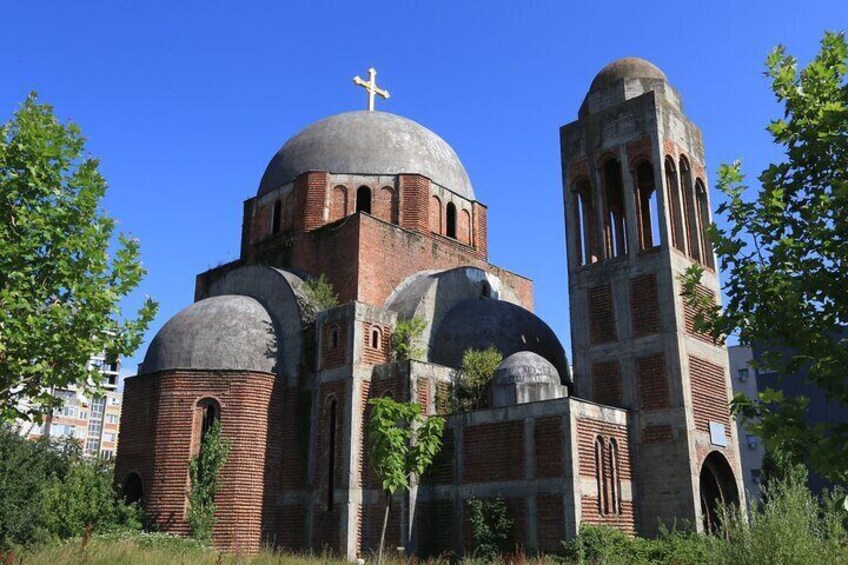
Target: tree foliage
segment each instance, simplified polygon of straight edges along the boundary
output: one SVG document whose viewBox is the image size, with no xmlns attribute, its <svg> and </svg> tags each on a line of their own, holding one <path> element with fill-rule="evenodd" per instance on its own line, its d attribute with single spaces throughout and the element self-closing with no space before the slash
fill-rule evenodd
<svg viewBox="0 0 848 565">
<path fill-rule="evenodd" d="M 338 305 L 338 296 L 335 292 L 332 284 L 323 273 L 317 278 L 312 278 L 304 281 L 304 285 L 314 299 L 320 311 L 328 310 Z"/>
<path fill-rule="evenodd" d="M 492 559 L 499 554 L 505 553 L 511 549 L 508 544 L 512 540 L 514 521 L 508 517 L 505 502 L 501 498 L 489 499 L 478 499 L 474 498 L 467 501 L 469 525 L 470 524 L 475 547 L 474 556 L 488 560 Z"/>
<path fill-rule="evenodd" d="M 381 559 L 390 504 L 392 495 L 399 490 L 409 490 L 411 477 L 420 477 L 432 463 L 442 446 L 441 438 L 445 423 L 444 419 L 438 416 L 426 417 L 422 415 L 420 406 L 413 402 L 397 402 L 390 398 L 384 397 L 369 400 L 371 408 L 368 427 L 369 460 L 386 494 L 386 508 L 380 543 L 378 563 Z"/>
<path fill-rule="evenodd" d="M 77 125 L 59 123 L 51 106 L 39 103 L 35 94 L 30 95 L 10 121 L 0 126 L 0 422 L 23 416 L 40 420 L 41 413 L 57 403 L 49 388 L 76 385 L 85 389 L 88 383 L 100 384 L 100 371 L 86 367 L 91 356 L 104 351 L 109 359 L 131 355 L 140 345 L 144 332 L 157 311 L 157 304 L 148 298 L 133 319 L 122 319 L 119 302 L 137 287 L 145 273 L 140 261 L 138 241 L 122 234 L 112 249 L 115 224 L 99 207 L 107 186 L 98 169 L 98 161 L 86 153 L 84 140 Z M 22 414 L 17 401 L 29 398 L 33 407 Z"/>
<path fill-rule="evenodd" d="M 398 320 L 391 337 L 391 346 L 393 359 L 397 361 L 405 361 L 411 359 L 415 359 L 422 356 L 424 351 L 420 343 L 420 339 L 426 326 L 425 320 L 419 316 Z"/>
<path fill-rule="evenodd" d="M 220 420 L 215 420 L 205 435 L 201 444 L 199 454 L 191 458 L 189 469 L 190 480 L 189 503 L 187 518 L 193 537 L 200 541 L 207 542 L 211 540 L 216 519 L 215 515 L 216 507 L 214 499 L 219 487 L 219 472 L 228 459 L 230 447 L 229 443 L 222 438 Z"/>
<path fill-rule="evenodd" d="M 503 356 L 496 348 L 490 346 L 483 350 L 468 349 L 463 353 L 461 370 L 457 374 L 453 389 L 453 394 L 456 410 L 474 410 L 485 406 L 490 383 L 495 371 L 502 361 Z"/>
<path fill-rule="evenodd" d="M 19 545 L 30 545 L 56 538 L 62 539 L 83 534 L 89 526 L 95 532 L 117 529 L 138 530 L 141 525 L 140 509 L 135 505 L 125 505 L 114 490 L 111 466 L 105 462 L 82 459 L 80 445 L 74 440 L 62 442 L 45 438 L 35 441 L 30 441 L 8 430 L 0 428 L 0 551 Z"/>
<path fill-rule="evenodd" d="M 696 290 L 703 270 L 693 266 L 684 276 L 684 297 L 699 310 L 695 326 L 710 333 L 717 342 L 733 333 L 742 345 L 754 345 L 764 352 L 759 366 L 788 376 L 806 368 L 806 383 L 822 391 L 832 404 L 848 408 L 848 334 L 841 331 L 848 322 L 848 89 L 848 47 L 844 34 L 826 33 L 817 56 L 804 68 L 780 46 L 767 57 L 767 72 L 773 92 L 784 109 L 782 117 L 772 121 L 767 128 L 784 157 L 767 167 L 760 175 L 755 199 L 748 199 L 740 161 L 720 166 L 718 188 L 727 198 L 718 208 L 728 227 L 709 226 L 709 234 L 726 272 L 724 290 L 728 299 L 723 311 Z M 838 481 L 848 481 L 848 422 L 813 427 L 807 424 L 807 398 L 784 396 L 780 391 L 768 390 L 753 400 L 737 395 L 732 407 L 764 441 L 767 449 L 785 449 L 797 460 L 807 461 L 821 474 Z"/>
</svg>

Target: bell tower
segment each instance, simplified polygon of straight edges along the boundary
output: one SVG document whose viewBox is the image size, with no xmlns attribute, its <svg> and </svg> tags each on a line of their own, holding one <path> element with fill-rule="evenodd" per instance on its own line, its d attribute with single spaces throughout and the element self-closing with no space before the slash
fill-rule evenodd
<svg viewBox="0 0 848 565">
<path fill-rule="evenodd" d="M 743 496 L 738 443 L 728 406 L 731 396 L 727 351 L 694 330 L 694 312 L 684 304 L 679 277 L 692 263 L 700 263 L 705 271 L 700 291 L 719 300 L 720 292 L 713 251 L 704 232 L 711 219 L 701 131 L 684 115 L 679 93 L 670 85 L 662 71 L 644 59 L 628 58 L 612 62 L 595 77 L 575 120 L 560 129 L 569 281 L 569 295 L 576 395 L 599 403 L 626 408 L 633 414 L 633 463 L 639 534 L 656 535 L 660 523 L 689 522 L 701 530 L 715 527 L 717 502 L 740 502 Z"/>
</svg>

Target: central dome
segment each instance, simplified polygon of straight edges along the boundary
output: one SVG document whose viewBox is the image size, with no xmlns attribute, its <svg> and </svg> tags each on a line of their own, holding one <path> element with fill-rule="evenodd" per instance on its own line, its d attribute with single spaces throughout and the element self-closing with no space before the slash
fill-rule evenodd
<svg viewBox="0 0 848 565">
<path fill-rule="evenodd" d="M 322 171 L 340 174 L 372 174 L 393 175 L 402 173 L 419 174 L 467 199 L 474 200 L 474 193 L 468 176 L 456 153 L 442 138 L 414 121 L 390 113 L 366 111 L 354 111 L 335 115 L 312 124 L 286 142 L 270 162 L 261 180 L 258 195 L 262 195 L 292 181 L 301 174 L 310 171 Z"/>
</svg>

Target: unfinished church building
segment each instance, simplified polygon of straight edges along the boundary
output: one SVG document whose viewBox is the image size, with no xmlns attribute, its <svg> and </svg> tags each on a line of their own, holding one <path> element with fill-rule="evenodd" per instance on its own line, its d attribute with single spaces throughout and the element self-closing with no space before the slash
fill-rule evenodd
<svg viewBox="0 0 848 565">
<path fill-rule="evenodd" d="M 128 500 L 142 499 L 150 522 L 169 532 L 189 533 L 186 519 L 189 463 L 211 421 L 218 419 L 232 452 L 222 471 L 214 539 L 220 548 L 249 552 L 266 545 L 296 550 L 329 549 L 351 558 L 369 554 L 379 542 L 384 498 L 366 456 L 367 400 L 383 396 L 418 402 L 428 414 L 446 414 L 447 426 L 438 460 L 410 493 L 394 497 L 386 546 L 404 546 L 410 554 L 462 553 L 471 543 L 467 500 L 502 498 L 514 523 L 513 541 L 528 551 L 558 551 L 583 523 L 608 524 L 632 534 L 655 535 L 660 524 L 687 523 L 711 529 L 717 501 L 738 501 L 742 497 L 736 432 L 728 410 L 730 390 L 726 351 L 693 330 L 693 314 L 682 301 L 678 276 L 695 261 L 706 267 L 702 292 L 719 297 L 713 254 L 704 235 L 710 216 L 701 133 L 683 114 L 680 96 L 659 69 L 642 59 L 621 59 L 604 68 L 593 81 L 575 121 L 560 128 L 574 375 L 558 337 L 534 314 L 532 281 L 487 262 L 487 213 L 456 154 L 444 140 L 417 123 L 389 113 L 369 111 L 343 113 L 314 123 L 285 143 L 267 167 L 256 195 L 244 202 L 241 259 L 198 275 L 194 303 L 167 322 L 152 341 L 137 376 L 128 379 L 116 473 Z M 447 395 L 465 349 L 491 346 L 503 354 L 484 409 L 447 414 Z M 398 321 L 415 316 L 425 319 L 420 360 L 392 361 L 390 339 Z M 322 311 L 305 281 L 323 275 L 332 283 L 341 305 Z"/>
</svg>

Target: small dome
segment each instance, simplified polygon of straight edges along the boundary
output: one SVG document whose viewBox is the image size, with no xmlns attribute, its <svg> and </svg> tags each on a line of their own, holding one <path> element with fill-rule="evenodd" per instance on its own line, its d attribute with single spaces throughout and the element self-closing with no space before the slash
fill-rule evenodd
<svg viewBox="0 0 848 565">
<path fill-rule="evenodd" d="M 589 90 L 590 92 L 605 89 L 612 85 L 617 81 L 623 79 L 637 79 L 660 80 L 667 81 L 667 77 L 660 69 L 650 62 L 644 59 L 635 57 L 629 57 L 616 60 L 606 66 L 597 74 L 592 82 Z"/>
<path fill-rule="evenodd" d="M 561 384 L 560 376 L 555 367 L 547 360 L 538 354 L 530 351 L 520 351 L 509 356 L 499 365 L 493 376 L 493 382 L 494 386 L 517 384 Z"/>
<path fill-rule="evenodd" d="M 464 351 L 469 348 L 483 349 L 493 345 L 505 358 L 521 351 L 533 352 L 550 362 L 555 368 L 563 383 L 570 383 L 570 375 L 565 352 L 556 335 L 547 324 L 531 312 L 517 305 L 500 300 L 480 298 L 466 300 L 458 304 L 449 311 L 431 338 L 430 361 L 450 367 L 460 367 Z"/>
<path fill-rule="evenodd" d="M 277 337 L 272 319 L 263 306 L 255 299 L 236 295 L 222 295 L 199 301 L 179 312 L 162 327 L 149 346 L 140 372 L 144 374 L 173 369 L 233 370 L 273 372 L 277 363 Z"/>
<path fill-rule="evenodd" d="M 342 174 L 374 174 L 393 175 L 402 173 L 419 174 L 469 200 L 474 200 L 474 193 L 466 171 L 453 149 L 439 136 L 414 121 L 390 113 L 371 111 L 354 111 L 335 115 L 314 123 L 287 141 L 270 162 L 261 180 L 258 194 L 262 195 L 292 181 L 299 175 L 309 171 L 323 171 Z"/>
</svg>

